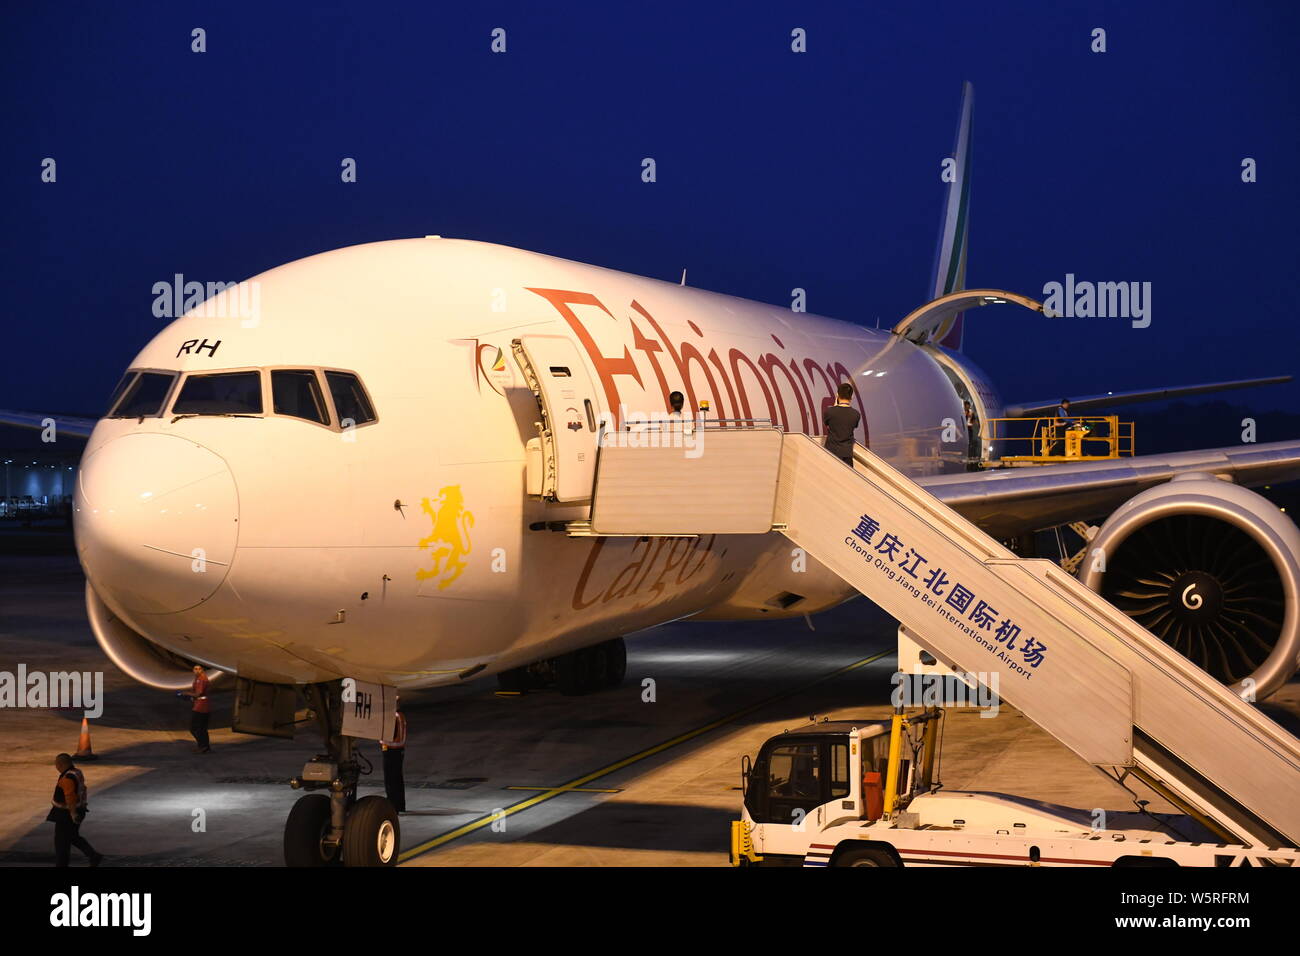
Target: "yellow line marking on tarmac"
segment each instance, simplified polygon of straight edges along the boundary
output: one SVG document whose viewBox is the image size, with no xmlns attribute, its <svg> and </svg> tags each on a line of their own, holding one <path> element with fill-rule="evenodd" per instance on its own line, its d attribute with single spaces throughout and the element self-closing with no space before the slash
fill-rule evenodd
<svg viewBox="0 0 1300 956">
<path fill-rule="evenodd" d="M 397 862 L 403 863 L 457 839 L 477 831 L 507 817 L 524 811 L 564 793 L 572 791 L 603 777 L 716 729 L 778 701 L 788 698 L 827 681 L 865 666 L 897 651 L 893 647 L 845 666 L 803 685 L 770 697 L 604 767 L 586 774 L 557 787 L 551 788 L 496 812 L 490 813 L 429 840 L 401 853 Z"/>
<path fill-rule="evenodd" d="M 502 789 L 516 791 L 545 792 L 553 790 L 557 792 L 565 791 L 570 792 L 603 793 L 619 793 L 624 791 L 620 788 L 598 788 L 571 786 L 552 787 L 507 786 Z"/>
</svg>

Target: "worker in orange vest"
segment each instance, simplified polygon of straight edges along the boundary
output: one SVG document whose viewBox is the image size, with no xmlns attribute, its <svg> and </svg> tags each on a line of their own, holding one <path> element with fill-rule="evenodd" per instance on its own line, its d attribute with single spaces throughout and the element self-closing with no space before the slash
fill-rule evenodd
<svg viewBox="0 0 1300 956">
<path fill-rule="evenodd" d="M 204 754 L 211 752 L 208 731 L 210 716 L 210 704 L 208 692 L 210 682 L 201 665 L 195 665 L 193 671 L 195 676 L 190 691 L 177 691 L 177 697 L 187 697 L 193 700 L 191 719 L 191 733 L 196 743 L 193 753 Z"/>
<path fill-rule="evenodd" d="M 386 793 L 389 801 L 399 813 L 405 812 L 405 791 L 403 771 L 404 755 L 407 733 L 407 724 L 405 716 L 398 709 L 395 714 L 395 722 L 391 739 L 381 741 L 381 749 L 383 753 L 383 770 Z"/>
<path fill-rule="evenodd" d="M 69 867 L 71 849 L 73 845 L 84 854 L 92 867 L 99 865 L 103 858 L 78 831 L 87 811 L 87 789 L 80 769 L 76 768 L 70 755 L 62 752 L 55 758 L 55 766 L 59 773 L 52 799 L 52 805 L 46 819 L 55 824 L 55 854 L 57 867 Z"/>
</svg>

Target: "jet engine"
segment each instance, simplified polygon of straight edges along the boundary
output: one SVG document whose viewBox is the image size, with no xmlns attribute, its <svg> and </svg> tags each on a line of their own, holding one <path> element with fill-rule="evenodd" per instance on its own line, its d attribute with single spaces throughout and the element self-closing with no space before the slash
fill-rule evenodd
<svg viewBox="0 0 1300 956">
<path fill-rule="evenodd" d="M 110 610 L 88 582 L 86 588 L 86 603 L 88 616 L 95 638 L 106 655 L 119 669 L 136 680 L 162 690 L 189 690 L 194 679 L 192 668 L 196 664 L 151 643 Z M 213 682 L 221 675 L 221 671 L 209 669 L 206 674 Z"/>
<path fill-rule="evenodd" d="M 1092 541 L 1080 573 L 1083 582 L 1194 663 L 1247 699 L 1263 699 L 1284 684 L 1300 665 L 1300 531 L 1288 516 L 1260 495 L 1207 474 L 1186 474 L 1134 496 L 1108 518 Z"/>
</svg>

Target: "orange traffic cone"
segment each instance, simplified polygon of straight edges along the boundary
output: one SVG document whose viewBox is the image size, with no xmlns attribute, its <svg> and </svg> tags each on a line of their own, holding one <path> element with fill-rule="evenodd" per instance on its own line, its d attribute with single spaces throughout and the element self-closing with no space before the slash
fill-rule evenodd
<svg viewBox="0 0 1300 956">
<path fill-rule="evenodd" d="M 83 716 L 77 752 L 73 755 L 76 760 L 92 760 L 97 759 L 92 750 L 89 727 L 87 718 Z"/>
</svg>

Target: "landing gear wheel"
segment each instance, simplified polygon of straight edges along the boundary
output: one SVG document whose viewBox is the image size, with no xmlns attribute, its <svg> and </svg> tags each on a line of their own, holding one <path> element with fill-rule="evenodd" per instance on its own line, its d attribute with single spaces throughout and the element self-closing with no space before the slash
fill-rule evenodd
<svg viewBox="0 0 1300 956">
<path fill-rule="evenodd" d="M 1125 856 L 1115 860 L 1112 866 L 1118 868 L 1160 868 L 1179 867 L 1178 863 L 1172 859 L 1155 857 Z"/>
<path fill-rule="evenodd" d="M 616 638 L 606 642 L 604 646 L 606 654 L 606 669 L 604 687 L 615 687 L 621 685 L 626 675 L 627 654 L 624 639 Z"/>
<path fill-rule="evenodd" d="M 349 811 L 346 820 L 342 845 L 344 865 L 349 867 L 370 866 L 396 866 L 400 843 L 400 826 L 397 812 L 385 797 L 374 795 L 359 799 Z"/>
<path fill-rule="evenodd" d="M 555 684 L 562 694 L 569 696 L 582 695 L 591 689 L 592 660 L 590 655 L 581 651 L 565 654 L 555 659 Z"/>
<path fill-rule="evenodd" d="M 834 866 L 855 867 L 897 867 L 898 863 L 892 855 L 886 851 L 873 849 L 859 849 L 845 851 L 835 861 Z"/>
<path fill-rule="evenodd" d="M 326 845 L 323 840 L 330 828 L 330 798 L 322 794 L 311 794 L 301 798 L 293 805 L 284 827 L 284 859 L 287 867 L 314 867 L 337 866 L 341 863 L 339 847 Z"/>
<path fill-rule="evenodd" d="M 587 691 L 593 691 L 604 687 L 608 678 L 609 664 L 608 648 L 606 644 L 602 644 L 583 649 L 580 653 L 589 655 L 591 663 Z"/>
<path fill-rule="evenodd" d="M 530 689 L 532 682 L 529 674 L 526 668 L 521 667 L 498 673 L 497 678 L 499 690 L 510 693 L 523 693 Z"/>
</svg>

